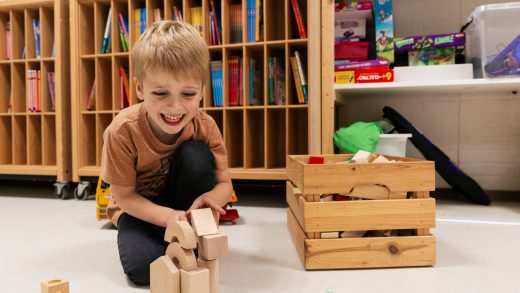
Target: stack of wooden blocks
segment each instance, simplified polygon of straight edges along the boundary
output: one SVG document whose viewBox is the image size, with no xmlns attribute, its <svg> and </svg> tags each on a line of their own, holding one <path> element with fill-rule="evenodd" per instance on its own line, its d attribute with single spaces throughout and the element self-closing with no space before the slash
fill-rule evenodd
<svg viewBox="0 0 520 293">
<path fill-rule="evenodd" d="M 228 245 L 227 235 L 219 233 L 212 209 L 205 209 L 193 210 L 191 214 L 191 225 L 185 221 L 172 221 L 168 223 L 165 234 L 165 241 L 170 243 L 166 251 L 166 255 L 160 257 L 150 265 L 150 288 L 152 293 L 215 293 L 219 291 L 219 266 L 218 259 L 227 255 Z M 198 249 L 198 260 L 195 255 L 194 249 Z"/>
<path fill-rule="evenodd" d="M 387 156 L 390 160 L 379 163 L 381 159 L 375 162 L 351 162 L 353 155 L 326 155 L 317 165 L 310 156 L 288 156 L 287 161 L 287 200 L 289 207 L 287 211 L 288 228 L 299 255 L 306 269 L 329 269 L 420 266 L 431 266 L 435 264 L 436 256 L 436 240 L 429 229 L 435 227 L 435 200 L 429 197 L 429 192 L 435 190 L 435 171 L 434 162 Z M 368 237 L 359 231 L 385 231 L 400 232 L 393 235 L 374 233 Z M 333 194 L 344 194 L 347 199 L 358 198 L 361 200 L 335 201 Z M 402 236 L 406 230 L 409 236 Z M 341 239 L 336 235 L 345 235 Z M 332 237 L 337 239 L 323 239 Z"/>
</svg>

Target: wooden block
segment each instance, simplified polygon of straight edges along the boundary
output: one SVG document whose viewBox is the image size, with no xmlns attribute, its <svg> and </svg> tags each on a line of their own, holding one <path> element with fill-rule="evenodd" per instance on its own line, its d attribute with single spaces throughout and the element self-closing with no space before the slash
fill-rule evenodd
<svg viewBox="0 0 520 293">
<path fill-rule="evenodd" d="M 184 270 L 189 271 L 193 270 L 197 268 L 197 264 L 195 255 L 192 249 L 186 249 L 182 248 L 178 242 L 173 243 L 169 244 L 166 250 L 166 255 L 176 264 L 178 268 Z"/>
<path fill-rule="evenodd" d="M 171 243 L 174 242 L 179 242 L 181 247 L 187 249 L 193 249 L 197 248 L 197 241 L 195 233 L 193 229 L 190 224 L 186 221 L 170 221 L 167 225 L 164 240 Z"/>
<path fill-rule="evenodd" d="M 331 193 L 331 195 L 325 195 L 320 198 L 320 201 L 323 202 L 334 201 L 334 197 Z"/>
<path fill-rule="evenodd" d="M 200 236 L 216 234 L 219 232 L 212 210 L 209 207 L 204 209 L 199 209 L 191 211 L 191 223 L 197 236 Z"/>
<path fill-rule="evenodd" d="M 208 269 L 204 268 L 197 267 L 196 269 L 191 271 L 186 271 L 180 268 L 181 284 L 181 293 L 210 293 L 210 274 Z"/>
<path fill-rule="evenodd" d="M 154 293 L 180 293 L 180 273 L 179 271 L 171 259 L 167 256 L 161 256 L 154 261 L 150 265 L 150 291 Z"/>
<path fill-rule="evenodd" d="M 324 159 L 323 157 L 315 156 L 310 156 L 309 159 L 308 164 L 322 164 L 324 163 Z"/>
<path fill-rule="evenodd" d="M 360 198 L 371 199 L 388 199 L 390 191 L 384 186 L 373 184 L 369 184 L 365 185 L 358 185 L 354 186 L 354 187 L 348 195 L 348 196 Z"/>
<path fill-rule="evenodd" d="M 199 245 L 199 258 L 206 260 L 214 260 L 227 255 L 228 253 L 228 240 L 227 235 L 221 234 L 215 234 L 209 235 L 202 236 Z"/>
<path fill-rule="evenodd" d="M 335 239 L 339 238 L 339 232 L 321 232 L 321 239 Z"/>
<path fill-rule="evenodd" d="M 218 293 L 219 291 L 219 261 L 218 259 L 214 260 L 203 260 L 199 258 L 197 261 L 198 262 L 198 266 L 201 267 L 205 268 L 209 270 L 210 288 L 210 292 L 213 293 Z"/>
<path fill-rule="evenodd" d="M 372 153 L 368 152 L 362 150 L 359 150 L 351 159 L 357 163 L 368 163 L 371 154 Z"/>
<path fill-rule="evenodd" d="M 368 231 L 345 231 L 341 233 L 341 238 L 359 238 L 363 237 L 363 235 Z"/>
<path fill-rule="evenodd" d="M 67 281 L 59 279 L 53 279 L 51 280 L 45 281 L 41 283 L 41 293 L 69 293 L 69 284 Z"/>
<path fill-rule="evenodd" d="M 391 161 L 390 161 L 383 156 L 381 155 L 380 155 L 373 161 L 371 162 L 374 163 L 391 163 Z"/>
</svg>

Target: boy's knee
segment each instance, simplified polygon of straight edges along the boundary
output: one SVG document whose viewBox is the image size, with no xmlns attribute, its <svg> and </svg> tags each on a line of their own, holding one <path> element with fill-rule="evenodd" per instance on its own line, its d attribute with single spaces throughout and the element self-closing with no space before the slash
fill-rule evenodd
<svg viewBox="0 0 520 293">
<path fill-rule="evenodd" d="M 194 141 L 187 141 L 182 143 L 177 152 L 179 162 L 182 166 L 183 171 L 186 172 L 192 173 L 195 175 L 199 174 L 203 175 L 208 173 L 208 171 L 213 171 L 215 167 L 214 157 L 212 153 L 207 146 L 202 143 Z"/>
<path fill-rule="evenodd" d="M 129 266 L 124 267 L 124 271 L 127 276 L 134 284 L 139 285 L 149 285 L 150 281 L 150 264 L 138 263 L 140 264 L 127 265 Z"/>
</svg>

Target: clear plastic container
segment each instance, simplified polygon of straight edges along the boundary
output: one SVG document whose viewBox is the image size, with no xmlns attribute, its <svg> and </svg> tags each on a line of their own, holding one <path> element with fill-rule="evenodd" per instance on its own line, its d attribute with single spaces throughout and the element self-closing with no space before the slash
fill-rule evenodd
<svg viewBox="0 0 520 293">
<path fill-rule="evenodd" d="M 408 134 L 382 134 L 378 136 L 378 144 L 375 153 L 378 154 L 395 156 L 400 157 L 406 157 L 406 145 L 408 138 L 412 137 L 412 134 Z"/>
<path fill-rule="evenodd" d="M 466 29 L 466 62 L 474 64 L 474 78 L 491 77 L 520 76 L 520 70 L 519 66 L 520 60 L 520 2 L 506 3 L 483 5 L 476 8 L 469 17 L 466 24 L 469 24 Z"/>
</svg>

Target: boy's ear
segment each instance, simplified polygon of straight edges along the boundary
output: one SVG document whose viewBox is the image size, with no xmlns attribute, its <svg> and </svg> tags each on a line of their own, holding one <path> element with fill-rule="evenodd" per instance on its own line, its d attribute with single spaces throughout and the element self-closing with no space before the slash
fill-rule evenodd
<svg viewBox="0 0 520 293">
<path fill-rule="evenodd" d="M 142 101 L 143 99 L 143 88 L 142 84 L 138 79 L 134 77 L 133 81 L 134 81 L 135 86 L 136 90 L 136 92 L 138 99 Z"/>
</svg>

